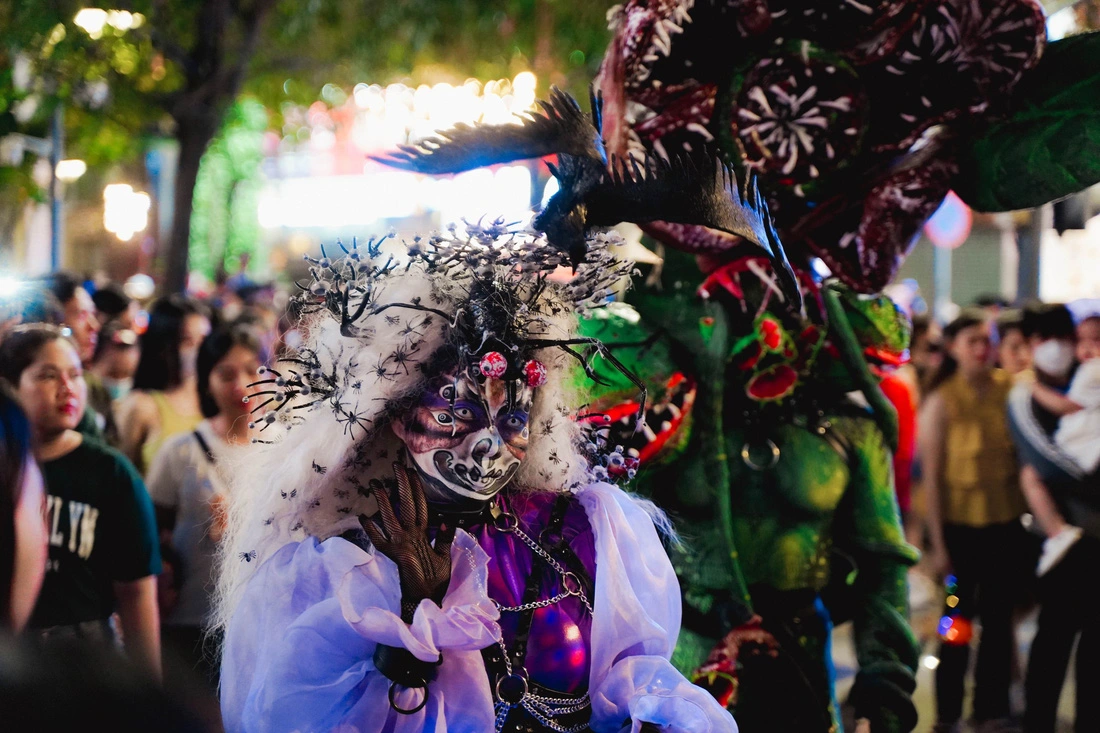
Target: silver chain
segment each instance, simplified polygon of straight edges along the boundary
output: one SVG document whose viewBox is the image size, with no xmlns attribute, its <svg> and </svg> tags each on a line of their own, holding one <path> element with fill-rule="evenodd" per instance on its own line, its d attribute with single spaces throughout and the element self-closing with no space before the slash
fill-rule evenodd
<svg viewBox="0 0 1100 733">
<path fill-rule="evenodd" d="M 578 597 L 590 614 L 594 614 L 592 606 L 584 591 L 576 574 L 567 570 L 535 541 L 520 529 L 517 524 L 499 527 L 500 531 L 514 534 L 535 553 L 539 556 L 562 577 L 563 583 L 572 578 L 576 586 L 574 591 L 567 587 L 561 593 L 551 598 L 514 607 L 497 606 L 502 611 L 518 611 L 536 609 L 551 605 L 571 596 Z"/>
<path fill-rule="evenodd" d="M 580 712 L 592 706 L 588 691 L 581 698 L 561 699 L 538 695 L 527 689 L 525 681 L 525 690 L 522 698 L 513 704 L 498 700 L 494 705 L 496 715 L 495 732 L 500 733 L 512 708 L 521 707 L 544 726 L 557 733 L 579 733 L 588 729 L 588 722 L 563 727 L 554 718 Z M 576 574 L 568 571 L 530 537 L 520 529 L 513 514 L 501 514 L 512 518 L 512 524 L 496 525 L 500 531 L 514 534 L 561 576 L 565 589 L 553 597 L 516 606 L 504 606 L 493 600 L 500 612 L 517 612 L 548 607 L 572 596 L 578 597 L 591 615 L 593 609 Z M 502 638 L 498 642 L 501 649 L 507 677 L 515 676 L 507 647 Z M 575 589 L 568 588 L 569 577 L 574 581 Z"/>
</svg>

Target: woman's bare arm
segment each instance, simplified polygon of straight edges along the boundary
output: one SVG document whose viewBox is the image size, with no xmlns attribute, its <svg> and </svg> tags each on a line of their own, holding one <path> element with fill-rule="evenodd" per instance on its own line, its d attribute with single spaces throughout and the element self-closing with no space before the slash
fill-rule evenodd
<svg viewBox="0 0 1100 733">
<path fill-rule="evenodd" d="M 157 680 L 161 680 L 161 654 L 159 632 L 159 615 L 157 603 L 156 576 L 148 576 L 132 581 L 114 583 L 118 615 L 120 620 L 124 646 L 129 657 L 154 675 Z"/>
<path fill-rule="evenodd" d="M 941 392 L 934 392 L 925 399 L 919 414 L 918 441 L 917 451 L 921 465 L 923 487 L 925 491 L 925 513 L 930 545 L 930 560 L 933 564 L 933 569 L 938 573 L 946 572 L 948 562 L 943 527 L 942 501 L 946 430 L 946 409 Z"/>
</svg>

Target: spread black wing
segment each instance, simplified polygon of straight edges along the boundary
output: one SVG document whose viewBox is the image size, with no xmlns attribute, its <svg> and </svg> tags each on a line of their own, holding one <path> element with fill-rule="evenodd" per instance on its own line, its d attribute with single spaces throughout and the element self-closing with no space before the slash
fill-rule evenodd
<svg viewBox="0 0 1100 733">
<path fill-rule="evenodd" d="M 797 283 L 754 176 L 749 172 L 743 184 L 739 183 L 735 174 L 711 150 L 703 149 L 691 154 L 681 154 L 668 159 L 649 157 L 642 162 L 632 158 L 613 160 L 607 174 L 584 193 L 587 226 L 612 226 L 624 221 L 639 223 L 657 221 L 704 226 L 738 236 L 764 250 L 775 263 L 788 295 L 797 303 L 801 301 Z"/>
<path fill-rule="evenodd" d="M 600 103 L 598 98 L 593 98 L 593 112 L 591 117 L 583 112 L 576 100 L 565 92 L 552 87 L 549 101 L 537 101 L 544 114 L 523 114 L 520 124 L 459 124 L 448 130 L 439 132 L 415 145 L 400 146 L 399 151 L 371 158 L 389 166 L 427 174 L 456 173 L 480 167 L 555 154 L 565 154 L 606 160 L 599 126 Z"/>
</svg>

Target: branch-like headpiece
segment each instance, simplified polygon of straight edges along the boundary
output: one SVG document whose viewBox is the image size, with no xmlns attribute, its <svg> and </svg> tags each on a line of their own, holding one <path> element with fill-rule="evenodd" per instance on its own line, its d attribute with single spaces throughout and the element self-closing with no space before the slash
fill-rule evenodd
<svg viewBox="0 0 1100 733">
<path fill-rule="evenodd" d="M 279 423 L 289 428 L 297 422 L 296 412 L 327 404 L 347 431 L 368 430 L 379 407 L 371 401 L 385 398 L 385 389 L 363 389 L 407 376 L 418 370 L 425 378 L 439 368 L 457 365 L 480 378 L 523 380 L 530 386 L 539 386 L 547 373 L 533 352 L 551 347 L 575 357 L 592 379 L 599 380 L 590 363 L 597 353 L 614 364 L 618 362 L 597 339 L 562 337 L 553 322 L 605 305 L 615 285 L 630 274 L 632 263 L 617 259 L 608 247 L 617 237 L 602 233 L 588 238 L 589 258 L 565 281 L 550 278 L 563 263 L 563 255 L 543 237 L 515 231 L 499 219 L 490 223 L 466 223 L 462 234 L 457 226 L 426 239 L 417 237 L 408 246 L 407 257 L 383 251 L 386 237 L 369 240 L 365 247 L 340 245 L 342 257 L 309 258 L 311 279 L 296 300 L 303 314 L 329 313 L 338 324 L 342 343 L 325 343 L 326 353 L 305 349 L 284 358 L 255 385 L 264 387 L 255 411 L 266 408 L 260 430 Z M 430 329 L 443 329 L 442 348 L 424 346 Z M 371 364 L 358 363 L 364 346 L 373 343 Z M 623 373 L 638 384 L 644 409 L 644 386 L 623 367 Z M 412 281 L 427 285 L 426 290 L 407 287 Z"/>
</svg>

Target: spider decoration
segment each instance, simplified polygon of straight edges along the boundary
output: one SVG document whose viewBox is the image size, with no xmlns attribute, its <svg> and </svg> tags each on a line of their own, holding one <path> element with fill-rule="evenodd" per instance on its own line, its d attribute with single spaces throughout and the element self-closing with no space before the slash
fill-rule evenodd
<svg viewBox="0 0 1100 733">
<path fill-rule="evenodd" d="M 416 256 L 437 279 L 439 298 L 457 305 L 453 314 L 423 303 L 420 299 L 377 306 L 375 313 L 399 307 L 445 318 L 457 343 L 459 363 L 474 366 L 491 353 L 501 354 L 508 363 L 495 377 L 506 380 L 524 379 L 532 352 L 555 347 L 577 360 L 592 381 L 603 383 L 590 365 L 598 353 L 638 387 L 644 407 L 647 388 L 596 338 L 553 339 L 544 337 L 552 331 L 552 319 L 564 314 L 569 305 L 583 316 L 607 303 L 618 284 L 632 273 L 634 264 L 617 259 L 609 247 L 619 241 L 616 234 L 602 232 L 590 235 L 587 260 L 575 268 L 575 277 L 563 286 L 550 283 L 549 276 L 560 266 L 567 263 L 563 253 L 543 237 L 515 231 L 502 217 L 490 221 L 464 222 L 465 234 L 459 234 L 456 226 L 415 245 Z M 400 352 L 386 360 L 402 363 Z"/>
<path fill-rule="evenodd" d="M 305 410 L 328 401 L 338 422 L 344 425 L 346 433 L 357 427 L 365 430 L 370 422 L 358 408 L 350 409 L 349 404 L 341 399 L 346 386 L 357 392 L 362 384 L 352 376 L 357 365 L 354 361 L 344 365 L 341 375 L 338 367 L 342 354 L 330 354 L 332 365 L 327 372 L 323 367 L 320 356 L 316 351 L 304 349 L 296 355 L 283 357 L 279 363 L 285 367 L 282 371 L 271 367 L 260 367 L 258 375 L 269 377 L 252 383 L 248 387 L 267 387 L 243 399 L 247 403 L 262 397 L 268 398 L 250 411 L 254 414 L 274 404 L 262 417 L 250 423 L 249 427 L 262 432 L 281 420 L 288 430 L 303 419 L 292 411 Z M 296 405 L 298 398 L 306 398 L 305 402 Z"/>
<path fill-rule="evenodd" d="M 306 255 L 305 260 L 311 263 L 310 273 L 313 280 L 308 287 L 297 283 L 303 294 L 298 300 L 303 316 L 322 310 L 327 310 L 338 315 L 341 323 L 341 334 L 346 337 L 369 338 L 372 333 L 357 323 L 372 305 L 378 284 L 391 272 L 400 266 L 392 255 L 382 256 L 382 245 L 394 235 L 391 233 L 378 238 L 371 238 L 367 241 L 365 258 L 358 246 L 358 241 L 354 239 L 350 250 L 338 241 L 338 245 L 344 253 L 344 257 L 337 260 L 330 260 L 322 244 L 320 260 Z"/>
<path fill-rule="evenodd" d="M 252 549 L 251 551 L 238 553 L 239 559 L 244 562 L 252 562 L 257 556 L 257 551 Z"/>
</svg>

